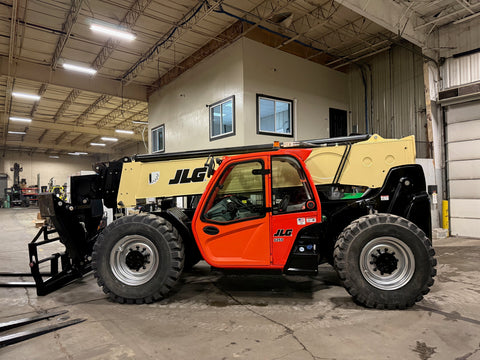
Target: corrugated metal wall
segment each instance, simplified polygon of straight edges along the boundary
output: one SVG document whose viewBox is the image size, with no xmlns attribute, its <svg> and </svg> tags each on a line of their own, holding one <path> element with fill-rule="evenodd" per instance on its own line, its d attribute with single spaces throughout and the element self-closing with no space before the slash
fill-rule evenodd
<svg viewBox="0 0 480 360">
<path fill-rule="evenodd" d="M 423 68 L 423 58 L 412 51 L 400 46 L 395 46 L 390 49 L 371 58 L 366 60 L 363 65 L 352 65 L 349 74 L 349 95 L 350 105 L 349 128 L 351 132 L 368 133 L 377 133 L 384 137 L 395 138 L 411 135 L 415 135 L 417 146 L 417 157 L 431 157 L 427 140 Z M 367 103 L 365 106 L 365 83 Z M 416 50 L 419 54 L 421 51 L 418 47 Z M 413 45 L 405 45 L 411 46 L 413 51 Z M 366 121 L 368 117 L 368 126 Z"/>
<path fill-rule="evenodd" d="M 455 58 L 450 58 L 446 59 L 445 64 L 441 68 L 441 73 L 443 81 L 443 89 L 447 89 L 453 87 L 480 81 L 480 53 L 471 54 Z"/>
</svg>

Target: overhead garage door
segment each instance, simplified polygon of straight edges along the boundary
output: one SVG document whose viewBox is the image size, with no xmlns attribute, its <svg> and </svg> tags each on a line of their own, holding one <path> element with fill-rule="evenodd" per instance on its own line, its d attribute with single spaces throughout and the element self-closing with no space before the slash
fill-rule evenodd
<svg viewBox="0 0 480 360">
<path fill-rule="evenodd" d="M 446 117 L 447 163 L 448 175 L 450 219 L 450 227 L 452 235 L 464 236 L 480 238 L 480 100 L 466 103 L 447 106 Z"/>
</svg>

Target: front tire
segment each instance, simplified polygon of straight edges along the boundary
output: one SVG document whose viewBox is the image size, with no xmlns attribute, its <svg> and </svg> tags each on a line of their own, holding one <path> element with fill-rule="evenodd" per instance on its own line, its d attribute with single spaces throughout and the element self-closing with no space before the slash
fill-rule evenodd
<svg viewBox="0 0 480 360">
<path fill-rule="evenodd" d="M 436 261 L 434 257 L 435 253 L 430 241 L 416 225 L 404 218 L 390 214 L 373 214 L 359 218 L 347 227 L 339 237 L 336 243 L 334 253 L 334 261 L 336 270 L 345 288 L 357 302 L 367 307 L 383 309 L 401 309 L 411 306 L 422 299 L 434 282 L 433 278 L 436 274 Z"/>
<path fill-rule="evenodd" d="M 184 249 L 182 240 L 177 231 L 170 222 L 160 217 L 148 214 L 139 214 L 121 218 L 107 226 L 99 236 L 94 246 L 92 257 L 92 266 L 97 283 L 112 300 L 121 303 L 149 303 L 163 298 L 167 295 L 178 280 L 182 272 L 184 264 Z"/>
</svg>

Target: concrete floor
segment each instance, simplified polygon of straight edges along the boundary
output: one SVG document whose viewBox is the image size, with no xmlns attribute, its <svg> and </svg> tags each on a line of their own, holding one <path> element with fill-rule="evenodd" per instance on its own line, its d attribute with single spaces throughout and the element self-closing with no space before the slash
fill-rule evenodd
<svg viewBox="0 0 480 360">
<path fill-rule="evenodd" d="M 406 359 L 454 359 L 469 360 L 480 359 L 480 240 L 456 238 L 434 241 L 439 265 L 435 285 L 425 299 L 410 309 L 401 311 L 372 310 L 357 306 L 339 283 L 335 273 L 330 266 L 321 266 L 317 277 L 247 276 L 225 276 L 211 271 L 205 263 L 198 264 L 192 273 L 184 274 L 177 289 L 168 299 L 149 305 L 122 305 L 109 302 L 91 275 L 47 296 L 38 298 L 34 288 L 0 288 L 0 323 L 52 309 L 66 309 L 70 318 L 86 318 L 86 322 L 0 349 L 1 359 L 243 359 Z M 23 209 L 0 209 L 0 271 L 28 271 L 27 244 L 36 233 L 34 222 L 38 208 Z M 55 319 L 25 326 L 22 330 L 55 323 Z M 49 254 L 49 249 L 44 249 L 43 254 Z"/>
</svg>

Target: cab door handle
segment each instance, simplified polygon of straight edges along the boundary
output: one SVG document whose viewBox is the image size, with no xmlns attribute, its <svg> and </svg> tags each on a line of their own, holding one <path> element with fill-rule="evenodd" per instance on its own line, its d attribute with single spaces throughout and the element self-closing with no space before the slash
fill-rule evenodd
<svg viewBox="0 0 480 360">
<path fill-rule="evenodd" d="M 206 233 L 208 235 L 217 235 L 220 231 L 217 227 L 213 226 L 205 226 L 203 229 L 204 233 Z"/>
</svg>

